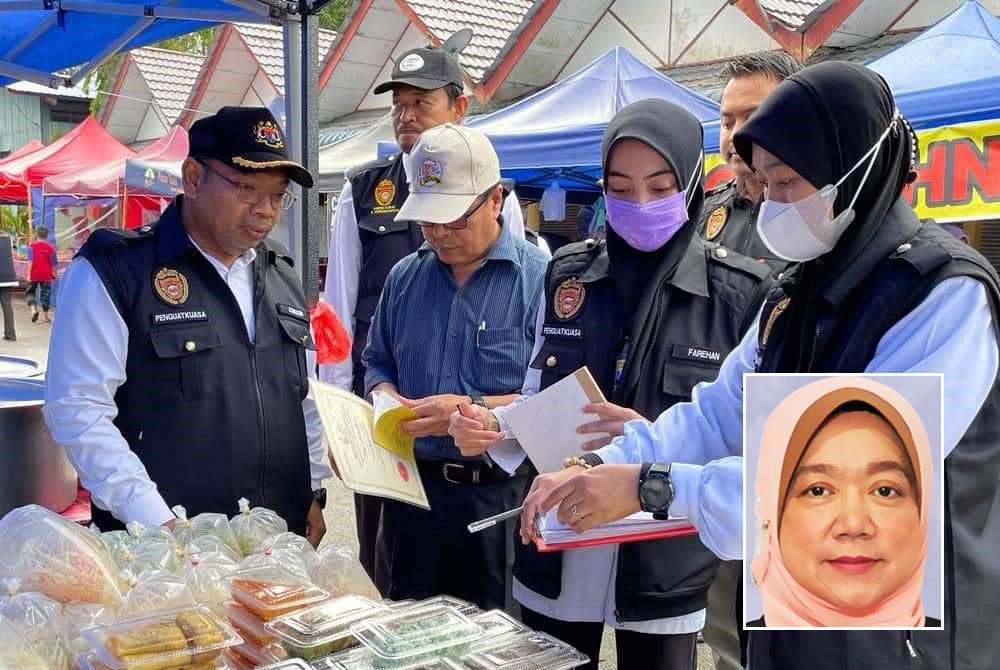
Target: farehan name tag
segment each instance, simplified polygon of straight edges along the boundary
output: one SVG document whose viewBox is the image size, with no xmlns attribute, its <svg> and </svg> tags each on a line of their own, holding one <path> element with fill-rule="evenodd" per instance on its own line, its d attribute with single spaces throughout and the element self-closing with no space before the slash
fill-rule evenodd
<svg viewBox="0 0 1000 670">
<path fill-rule="evenodd" d="M 722 352 L 718 350 L 705 348 L 694 345 L 674 344 L 672 350 L 672 358 L 679 359 L 715 366 L 721 364 L 722 358 Z"/>
<path fill-rule="evenodd" d="M 183 311 L 159 313 L 150 314 L 153 324 L 178 323 L 204 321 L 208 320 L 207 313 L 203 310 L 193 310 L 191 311 Z"/>
</svg>

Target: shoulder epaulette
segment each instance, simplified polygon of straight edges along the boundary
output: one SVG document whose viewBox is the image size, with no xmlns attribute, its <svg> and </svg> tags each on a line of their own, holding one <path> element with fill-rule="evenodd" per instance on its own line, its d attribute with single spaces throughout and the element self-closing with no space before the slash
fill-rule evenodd
<svg viewBox="0 0 1000 670">
<path fill-rule="evenodd" d="M 709 262 L 748 274 L 763 280 L 772 274 L 773 270 L 767 263 L 745 255 L 717 244 L 705 242 L 706 254 Z"/>
<path fill-rule="evenodd" d="M 586 240 L 580 241 L 564 245 L 557 250 L 553 256 L 553 260 L 563 259 L 571 256 L 582 255 L 594 255 L 599 254 L 604 247 L 604 243 L 590 238 Z"/>
<path fill-rule="evenodd" d="M 375 159 L 351 168 L 347 170 L 345 176 L 348 181 L 354 178 L 364 172 L 374 169 L 380 169 L 391 165 L 399 159 L 400 154 L 393 154 L 383 158 Z"/>
<path fill-rule="evenodd" d="M 118 245 L 126 245 L 131 242 L 148 238 L 152 235 L 153 226 L 144 226 L 140 228 L 123 230 L 103 228 L 96 229 L 89 236 L 85 244 L 97 253 L 107 253 Z"/>
</svg>

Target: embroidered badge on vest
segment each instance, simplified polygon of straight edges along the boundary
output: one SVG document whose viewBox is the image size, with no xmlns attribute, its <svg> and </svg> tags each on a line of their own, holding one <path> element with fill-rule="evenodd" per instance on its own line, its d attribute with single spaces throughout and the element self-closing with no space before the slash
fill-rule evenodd
<svg viewBox="0 0 1000 670">
<path fill-rule="evenodd" d="M 157 272 L 153 280 L 153 287 L 158 297 L 166 304 L 173 307 L 180 306 L 188 300 L 189 294 L 189 286 L 188 281 L 184 275 L 173 269 L 162 267 Z"/>
<path fill-rule="evenodd" d="M 721 206 L 714 209 L 708 218 L 705 229 L 705 238 L 710 241 L 715 239 L 722 230 L 727 221 L 728 212 L 725 207 Z"/>
<path fill-rule="evenodd" d="M 586 293 L 585 287 L 577 278 L 573 277 L 565 280 L 559 286 L 556 291 L 554 299 L 554 311 L 556 316 L 562 320 L 570 320 L 578 314 L 584 304 Z"/>
<path fill-rule="evenodd" d="M 387 208 L 391 206 L 395 198 L 396 192 L 396 187 L 392 180 L 388 179 L 382 179 L 376 186 L 374 192 L 374 197 L 379 209 L 383 208 Z"/>
</svg>

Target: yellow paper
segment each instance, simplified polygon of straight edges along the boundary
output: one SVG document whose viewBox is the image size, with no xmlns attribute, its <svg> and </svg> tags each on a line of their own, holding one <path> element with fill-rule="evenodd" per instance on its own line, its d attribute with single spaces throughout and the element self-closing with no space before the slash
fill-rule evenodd
<svg viewBox="0 0 1000 670">
<path fill-rule="evenodd" d="M 399 430 L 399 423 L 418 416 L 390 396 L 379 394 L 374 407 L 356 396 L 331 385 L 312 380 L 311 387 L 326 438 L 344 485 L 352 491 L 390 498 L 428 509 L 430 508 L 413 453 L 413 438 Z"/>
</svg>

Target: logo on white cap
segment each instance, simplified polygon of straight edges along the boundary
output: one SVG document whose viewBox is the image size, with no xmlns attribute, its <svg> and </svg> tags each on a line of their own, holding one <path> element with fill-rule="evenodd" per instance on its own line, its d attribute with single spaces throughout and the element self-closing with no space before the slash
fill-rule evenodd
<svg viewBox="0 0 1000 670">
<path fill-rule="evenodd" d="M 418 182 L 420 186 L 426 187 L 439 185 L 443 177 L 443 169 L 440 163 L 436 159 L 426 158 L 419 166 Z"/>
<path fill-rule="evenodd" d="M 408 55 L 401 60 L 399 64 L 399 70 L 403 72 L 412 72 L 421 69 L 425 63 L 424 59 L 418 54 L 413 53 Z"/>
</svg>

